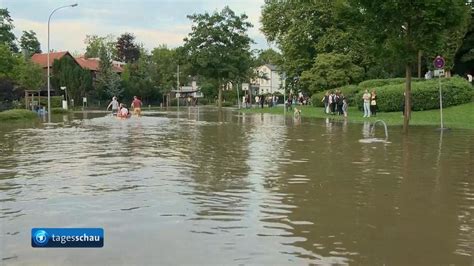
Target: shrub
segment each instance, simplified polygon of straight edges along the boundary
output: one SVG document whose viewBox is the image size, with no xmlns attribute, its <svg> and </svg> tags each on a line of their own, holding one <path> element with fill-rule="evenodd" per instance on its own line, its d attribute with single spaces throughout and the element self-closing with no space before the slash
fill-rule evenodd
<svg viewBox="0 0 474 266">
<path fill-rule="evenodd" d="M 61 108 L 52 108 L 51 113 L 54 114 L 65 114 L 69 113 L 69 111 Z"/>
<path fill-rule="evenodd" d="M 378 89 L 383 86 L 389 85 L 393 85 L 405 83 L 405 78 L 392 78 L 390 79 L 379 79 L 367 80 L 360 83 L 359 82 L 359 87 L 362 89 Z M 416 78 L 412 78 L 412 82 L 424 81 L 424 79 Z"/>
<path fill-rule="evenodd" d="M 0 113 L 0 121 L 13 120 L 32 119 L 33 119 L 37 118 L 37 114 L 34 112 L 28 110 L 22 109 L 11 109 L 13 110 L 9 110 L 1 112 Z"/>
<path fill-rule="evenodd" d="M 206 98 L 198 98 L 197 102 L 199 106 L 200 105 L 207 105 L 209 104 L 209 100 Z"/>
<path fill-rule="evenodd" d="M 412 83 L 412 110 L 417 111 L 435 109 L 439 109 L 439 90 L 438 79 L 421 82 L 416 82 Z M 442 81 L 443 107 L 446 107 L 458 105 L 472 101 L 473 91 L 470 84 L 465 80 L 455 76 L 454 78 L 444 79 Z M 377 92 L 377 106 L 379 111 L 389 112 L 394 111 L 401 111 L 403 105 L 405 84 L 399 84 L 397 85 L 389 85 L 381 87 Z M 356 95 L 357 105 L 362 110 L 363 103 L 362 99 L 363 89 Z"/>
<path fill-rule="evenodd" d="M 222 107 L 232 107 L 236 105 L 233 101 L 224 101 L 226 102 L 222 102 Z"/>
<path fill-rule="evenodd" d="M 354 105 L 355 105 L 356 96 L 360 89 L 358 86 L 354 85 L 349 85 L 347 86 L 346 86 L 334 89 L 335 90 L 341 90 L 348 102 L 349 106 Z M 327 91 L 323 91 L 312 95 L 311 100 L 313 106 L 318 107 L 323 107 L 324 103 L 321 101 L 324 96 L 326 92 Z"/>
</svg>

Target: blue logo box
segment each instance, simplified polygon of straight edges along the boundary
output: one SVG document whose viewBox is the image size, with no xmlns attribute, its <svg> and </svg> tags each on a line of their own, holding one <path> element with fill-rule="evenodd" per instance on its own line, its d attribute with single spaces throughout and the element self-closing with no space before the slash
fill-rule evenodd
<svg viewBox="0 0 474 266">
<path fill-rule="evenodd" d="M 35 248 L 101 248 L 104 244 L 104 230 L 101 228 L 33 228 L 31 231 L 31 245 Z"/>
</svg>

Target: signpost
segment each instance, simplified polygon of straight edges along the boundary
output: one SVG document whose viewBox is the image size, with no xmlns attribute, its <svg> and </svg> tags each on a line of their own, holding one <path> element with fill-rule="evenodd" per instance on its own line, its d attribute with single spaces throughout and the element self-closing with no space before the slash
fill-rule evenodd
<svg viewBox="0 0 474 266">
<path fill-rule="evenodd" d="M 67 94 L 67 90 L 66 86 L 61 86 L 60 89 L 65 91 L 65 98 L 62 102 L 62 105 L 63 109 L 67 110 L 68 108 L 68 103 L 67 98 L 68 100 Z"/>
<path fill-rule="evenodd" d="M 438 69 L 436 70 L 435 71 L 435 76 L 438 75 L 439 83 L 439 90 L 440 110 L 440 120 L 441 126 L 440 130 L 444 130 L 443 117 L 442 97 L 441 80 L 441 76 L 444 76 L 444 71 L 445 61 L 443 57 L 439 56 L 438 56 L 434 59 L 433 63 L 434 67 Z"/>
</svg>

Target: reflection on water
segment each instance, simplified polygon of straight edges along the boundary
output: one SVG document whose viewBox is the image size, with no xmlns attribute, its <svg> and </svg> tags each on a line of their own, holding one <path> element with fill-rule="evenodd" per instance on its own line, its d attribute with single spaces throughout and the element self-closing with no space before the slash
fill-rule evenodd
<svg viewBox="0 0 474 266">
<path fill-rule="evenodd" d="M 453 130 L 442 134 L 429 127 L 414 127 L 408 135 L 402 135 L 399 127 L 390 127 L 390 142 L 360 142 L 370 138 L 370 123 L 352 124 L 345 121 L 297 119 L 265 114 L 249 114 L 227 111 L 220 113 L 210 108 L 181 108 L 180 112 L 155 112 L 137 119 L 119 120 L 112 117 L 95 114 L 56 117 L 57 124 L 45 129 L 41 124 L 5 125 L 0 128 L 0 231 L 1 235 L 0 256 L 4 264 L 35 264 L 39 261 L 47 265 L 82 264 L 102 265 L 159 264 L 360 264 L 366 265 L 397 264 L 421 265 L 440 264 L 470 265 L 473 261 L 474 237 L 474 185 L 472 181 L 474 131 Z M 31 249 L 29 237 L 31 227 L 103 227 L 106 233 L 105 248 L 83 251 L 65 249 L 60 251 Z"/>
</svg>

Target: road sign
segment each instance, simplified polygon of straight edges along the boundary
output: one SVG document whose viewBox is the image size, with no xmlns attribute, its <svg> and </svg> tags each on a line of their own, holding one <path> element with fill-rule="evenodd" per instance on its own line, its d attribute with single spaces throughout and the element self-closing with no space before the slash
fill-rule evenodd
<svg viewBox="0 0 474 266">
<path fill-rule="evenodd" d="M 443 77 L 445 76 L 445 72 L 444 69 L 436 69 L 438 70 L 434 70 L 434 76 L 437 77 Z"/>
<path fill-rule="evenodd" d="M 444 67 L 445 63 L 445 61 L 443 57 L 439 56 L 437 56 L 433 62 L 434 67 L 440 69 L 442 69 Z"/>
</svg>

